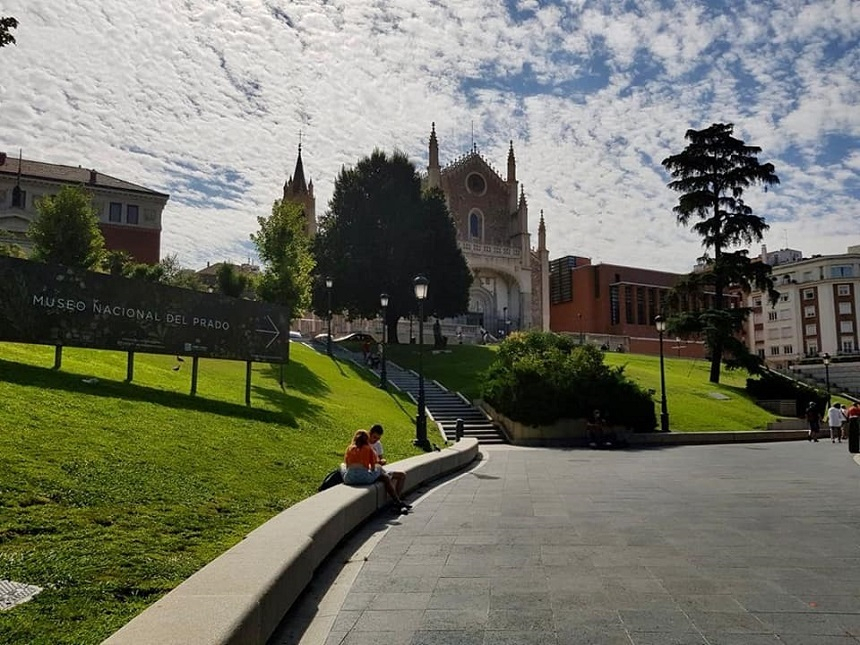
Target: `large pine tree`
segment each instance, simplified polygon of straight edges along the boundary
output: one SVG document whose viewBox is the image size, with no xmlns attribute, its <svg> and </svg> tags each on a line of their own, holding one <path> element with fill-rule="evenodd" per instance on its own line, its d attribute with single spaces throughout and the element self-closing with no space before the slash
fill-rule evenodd
<svg viewBox="0 0 860 645">
<path fill-rule="evenodd" d="M 333 278 L 332 308 L 353 317 L 375 317 L 380 311 L 380 293 L 389 294 L 386 323 L 390 342 L 398 343 L 396 326 L 398 319 L 415 313 L 417 309 L 412 280 L 420 273 L 429 279 L 428 298 L 423 312 L 444 317 L 466 312 L 471 275 L 456 241 L 456 232 L 442 194 L 437 191 L 422 192 L 420 178 L 414 166 L 402 153 L 387 154 L 377 150 L 351 168 L 342 170 L 337 178 L 329 209 L 321 220 L 315 248 L 320 275 Z M 320 284 L 315 293 L 315 309 L 321 313 L 327 312 L 327 292 Z"/>
<path fill-rule="evenodd" d="M 743 310 L 729 311 L 723 299 L 728 287 L 736 286 L 747 290 L 752 286 L 774 294 L 768 266 L 748 260 L 745 251 L 731 251 L 737 246 L 761 241 L 764 232 L 769 228 L 763 217 L 755 215 L 743 199 L 745 189 L 758 184 L 766 187 L 780 183 L 771 163 L 759 163 L 758 156 L 762 148 L 747 145 L 732 135 L 734 125 L 718 123 L 702 130 L 687 130 L 685 138 L 690 142 L 683 152 L 664 159 L 662 163 L 674 179 L 667 186 L 680 194 L 678 205 L 673 209 L 679 223 L 686 226 L 693 217 L 699 219 L 691 228 L 702 238 L 703 247 L 712 253 L 708 262 L 708 282 L 713 289 L 713 307 L 698 312 L 693 322 L 687 316 L 686 329 L 699 328 L 704 334 L 711 356 L 710 382 L 719 383 L 721 363 L 726 346 L 737 346 L 733 339 L 747 312 Z"/>
</svg>

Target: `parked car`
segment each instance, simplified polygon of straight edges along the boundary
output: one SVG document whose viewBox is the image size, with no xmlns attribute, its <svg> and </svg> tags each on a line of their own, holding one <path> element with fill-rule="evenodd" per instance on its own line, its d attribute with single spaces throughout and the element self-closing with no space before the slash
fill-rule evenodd
<svg viewBox="0 0 860 645">
<path fill-rule="evenodd" d="M 358 342 L 363 343 L 367 341 L 373 343 L 377 342 L 371 334 L 364 332 L 352 332 L 340 337 L 334 338 L 333 341 L 338 343 L 343 342 Z"/>
<path fill-rule="evenodd" d="M 298 342 L 304 340 L 304 338 L 300 332 L 298 331 L 291 330 L 289 333 L 289 337 L 291 341 L 296 341 Z"/>
<path fill-rule="evenodd" d="M 323 332 L 314 336 L 313 339 L 316 342 L 323 342 L 323 343 L 327 342 L 328 338 L 328 334 L 327 332 Z"/>
</svg>

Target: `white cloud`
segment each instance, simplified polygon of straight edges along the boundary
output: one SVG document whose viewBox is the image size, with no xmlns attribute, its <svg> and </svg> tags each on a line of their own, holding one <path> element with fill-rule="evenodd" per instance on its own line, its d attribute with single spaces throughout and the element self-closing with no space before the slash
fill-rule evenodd
<svg viewBox="0 0 860 645">
<path fill-rule="evenodd" d="M 316 184 L 318 214 L 325 210 L 336 173 L 376 148 L 404 150 L 423 170 L 431 121 L 436 121 L 443 163 L 470 149 L 472 125 L 479 148 L 495 166 L 504 169 L 509 139 L 514 140 L 519 176 L 526 189 L 534 231 L 541 208 L 546 216 L 551 257 L 577 253 L 607 262 L 683 271 L 702 253 L 696 236 L 676 225 L 671 210 L 678 198 L 666 188 L 660 160 L 684 147 L 684 131 L 719 121 L 735 122 L 737 135 L 763 148 L 762 160 L 774 162 L 783 183 L 770 192 L 749 194 L 750 203 L 775 220 L 767 241 L 774 248 L 788 241 L 808 253 L 843 252 L 860 203 L 857 151 L 860 134 L 860 5 L 852 0 L 731 3 L 731 12 L 704 1 L 587 3 L 519 1 L 512 15 L 497 0 L 361 2 L 357 0 L 155 0 L 146 4 L 129 0 L 11 0 L 2 11 L 19 19 L 18 45 L 0 50 L 4 73 L 0 81 L 0 149 L 23 150 L 28 157 L 92 167 L 173 194 L 164 217 L 163 250 L 187 265 L 248 257 L 257 215 L 266 214 L 294 165 L 299 130 L 303 131 L 305 168 Z M 831 137 L 838 137 L 841 149 L 830 148 Z"/>
</svg>

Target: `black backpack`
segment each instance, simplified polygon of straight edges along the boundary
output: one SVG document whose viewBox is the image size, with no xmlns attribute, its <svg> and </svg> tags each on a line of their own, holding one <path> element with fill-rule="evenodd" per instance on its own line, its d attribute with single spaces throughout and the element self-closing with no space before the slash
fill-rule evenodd
<svg viewBox="0 0 860 645">
<path fill-rule="evenodd" d="M 340 468 L 337 468 L 326 475 L 323 481 L 317 491 L 322 491 L 339 484 L 343 484 L 343 476 Z"/>
</svg>

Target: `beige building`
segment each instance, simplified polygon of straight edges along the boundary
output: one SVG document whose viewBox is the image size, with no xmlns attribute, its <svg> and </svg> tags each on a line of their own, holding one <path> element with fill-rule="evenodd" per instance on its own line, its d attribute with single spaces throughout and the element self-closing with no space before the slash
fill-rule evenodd
<svg viewBox="0 0 860 645">
<path fill-rule="evenodd" d="M 760 258 L 771 265 L 775 287 L 780 293 L 780 299 L 774 307 L 769 304 L 765 294 L 753 291 L 748 298 L 748 305 L 754 310 L 747 322 L 747 340 L 749 348 L 772 367 L 785 367 L 799 360 L 827 353 L 834 357 L 858 355 L 858 293 L 860 289 L 860 246 L 852 246 L 843 254 L 803 258 L 800 251 L 789 249 L 768 253 L 764 246 Z"/>
<path fill-rule="evenodd" d="M 474 278 L 469 294 L 469 312 L 460 323 L 485 327 L 491 334 L 522 329 L 549 330 L 549 260 L 546 245 L 546 230 L 542 212 L 539 220 L 537 249 L 532 249 L 529 229 L 528 208 L 524 190 L 517 179 L 514 150 L 511 142 L 507 160 L 507 174 L 503 178 L 473 146 L 471 151 L 442 168 L 439 159 L 439 150 L 434 123 L 431 129 L 428 164 L 425 186 L 442 188 L 457 231 L 457 240 Z"/>
<path fill-rule="evenodd" d="M 162 213 L 170 196 L 130 182 L 116 178 L 93 169 L 9 157 L 0 151 L 0 241 L 14 242 L 26 249 L 31 247 L 25 233 L 37 214 L 36 201 L 43 196 L 55 194 L 65 185 L 82 185 L 90 194 L 108 250 L 121 250 L 130 253 L 136 261 L 154 264 L 160 262 L 160 239 L 162 227 Z"/>
</svg>

